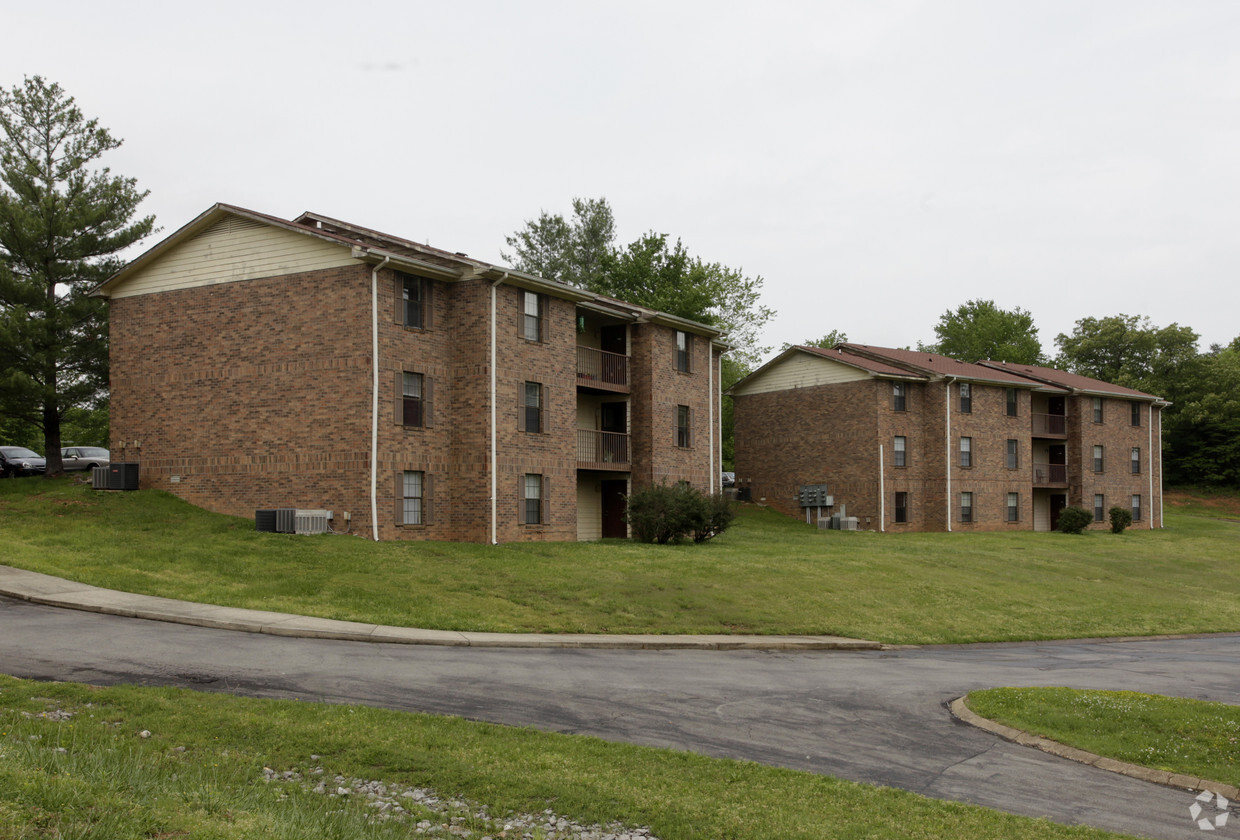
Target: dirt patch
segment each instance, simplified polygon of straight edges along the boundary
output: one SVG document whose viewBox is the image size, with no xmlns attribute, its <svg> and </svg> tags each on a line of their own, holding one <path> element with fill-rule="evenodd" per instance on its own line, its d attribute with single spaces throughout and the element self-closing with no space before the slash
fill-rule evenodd
<svg viewBox="0 0 1240 840">
<path fill-rule="evenodd" d="M 1168 506 L 1179 509 L 1187 513 L 1210 515 L 1229 520 L 1240 520 L 1240 493 L 1232 492 L 1209 492 L 1181 489 L 1168 489 L 1165 493 L 1165 502 Z"/>
</svg>

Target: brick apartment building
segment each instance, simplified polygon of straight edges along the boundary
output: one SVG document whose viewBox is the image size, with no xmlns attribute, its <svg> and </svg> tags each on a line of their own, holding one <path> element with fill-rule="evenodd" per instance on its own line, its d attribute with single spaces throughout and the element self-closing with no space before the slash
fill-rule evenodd
<svg viewBox="0 0 1240 840">
<path fill-rule="evenodd" d="M 826 484 L 837 513 L 840 507 L 864 529 L 888 531 L 1053 530 L 1064 506 L 1081 506 L 1094 512 L 1095 528 L 1109 527 L 1109 508 L 1117 506 L 1132 510 L 1135 528 L 1162 527 L 1161 408 L 1167 404 L 1153 395 L 1048 368 L 992 362 L 970 364 L 934 354 L 845 343 L 829 349 L 792 347 L 734 386 L 735 460 L 737 483 L 755 499 L 791 515 L 812 518 L 830 510 L 801 507 L 800 487 Z"/>
<path fill-rule="evenodd" d="M 94 292 L 110 300 L 111 446 L 114 461 L 139 462 L 141 487 L 164 489 L 210 510 L 251 517 L 256 510 L 283 507 L 332 510 L 334 529 L 380 539 L 429 539 L 482 542 L 591 539 L 625 535 L 624 496 L 654 482 L 687 481 L 705 491 L 718 489 L 720 333 L 707 326 L 315 214 L 290 221 L 219 203 L 126 266 Z"/>
</svg>

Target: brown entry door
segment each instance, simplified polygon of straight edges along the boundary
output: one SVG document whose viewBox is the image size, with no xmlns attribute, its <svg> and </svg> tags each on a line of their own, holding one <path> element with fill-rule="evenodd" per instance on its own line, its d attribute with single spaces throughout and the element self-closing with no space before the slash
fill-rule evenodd
<svg viewBox="0 0 1240 840">
<path fill-rule="evenodd" d="M 627 537 L 627 529 L 624 519 L 626 500 L 627 480 L 603 480 L 602 485 L 602 538 L 614 538 L 623 539 Z"/>
</svg>

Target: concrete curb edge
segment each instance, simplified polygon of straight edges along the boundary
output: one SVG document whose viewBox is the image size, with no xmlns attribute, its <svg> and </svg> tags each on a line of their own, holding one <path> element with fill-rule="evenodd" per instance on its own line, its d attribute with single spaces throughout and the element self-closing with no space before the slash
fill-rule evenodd
<svg viewBox="0 0 1240 840">
<path fill-rule="evenodd" d="M 1150 768 L 1100 756 L 981 717 L 967 707 L 967 694 L 950 702 L 947 707 L 955 719 L 1021 745 L 1035 748 L 1054 755 L 1141 780 L 1167 786 L 1214 793 L 1231 800 L 1240 800 L 1240 788 L 1219 782 Z"/>
</svg>

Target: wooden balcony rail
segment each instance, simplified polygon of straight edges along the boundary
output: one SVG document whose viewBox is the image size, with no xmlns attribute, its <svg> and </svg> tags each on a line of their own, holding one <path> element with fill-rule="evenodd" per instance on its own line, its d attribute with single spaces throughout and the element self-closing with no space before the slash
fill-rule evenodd
<svg viewBox="0 0 1240 840">
<path fill-rule="evenodd" d="M 1038 464 L 1033 464 L 1034 477 L 1033 482 L 1035 486 L 1043 486 L 1067 483 L 1067 466 L 1062 464 Z"/>
<path fill-rule="evenodd" d="M 577 346 L 577 378 L 579 384 L 614 391 L 628 391 L 629 384 L 628 356 L 583 346 Z"/>
<path fill-rule="evenodd" d="M 1032 418 L 1032 433 L 1036 436 L 1066 436 L 1066 416 L 1062 415 L 1043 414 L 1033 413 Z"/>
<path fill-rule="evenodd" d="M 626 471 L 630 469 L 630 435 L 623 433 L 577 429 L 577 460 L 579 468 L 617 470 Z"/>
</svg>

